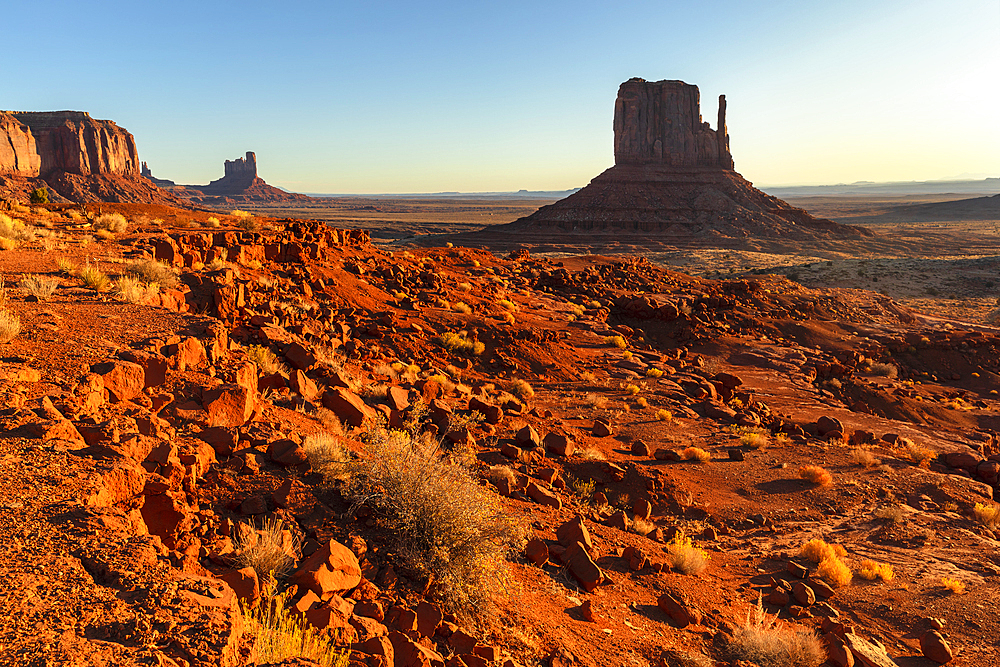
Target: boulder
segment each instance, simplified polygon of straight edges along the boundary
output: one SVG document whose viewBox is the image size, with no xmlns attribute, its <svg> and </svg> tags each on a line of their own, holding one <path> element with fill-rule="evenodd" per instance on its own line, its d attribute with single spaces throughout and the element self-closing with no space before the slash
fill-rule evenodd
<svg viewBox="0 0 1000 667">
<path fill-rule="evenodd" d="M 256 406 L 256 393 L 235 384 L 226 384 L 215 388 L 204 390 L 202 400 L 204 408 L 208 415 L 208 424 L 212 427 L 239 427 L 250 421 Z"/>
<path fill-rule="evenodd" d="M 322 599 L 350 590 L 357 586 L 361 580 L 361 569 L 357 557 L 349 548 L 334 540 L 330 540 L 315 552 L 303 560 L 298 570 L 289 577 L 289 582 L 311 590 Z"/>
<path fill-rule="evenodd" d="M 370 407 L 356 394 L 348 389 L 341 387 L 334 387 L 327 390 L 322 399 L 323 405 L 332 411 L 342 420 L 355 427 L 361 427 L 367 420 L 374 419 L 375 411 Z"/>
<path fill-rule="evenodd" d="M 90 371 L 102 377 L 104 387 L 107 391 L 112 402 L 127 401 L 131 400 L 140 394 L 145 387 L 145 371 L 142 366 L 135 363 L 120 360 L 96 364 L 90 367 Z"/>
</svg>

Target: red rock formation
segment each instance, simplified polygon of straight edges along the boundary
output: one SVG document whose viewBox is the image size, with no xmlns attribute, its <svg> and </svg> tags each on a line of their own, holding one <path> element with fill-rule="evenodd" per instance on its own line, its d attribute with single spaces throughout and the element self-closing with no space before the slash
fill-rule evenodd
<svg viewBox="0 0 1000 667">
<path fill-rule="evenodd" d="M 35 176 L 39 175 L 40 158 L 36 149 L 36 143 L 30 129 L 10 114 L 0 112 L 0 173 L 17 174 L 25 176 Z"/>
<path fill-rule="evenodd" d="M 616 165 L 595 178 L 589 185 L 568 197 L 508 225 L 487 228 L 473 236 L 459 236 L 461 243 L 503 246 L 505 238 L 518 243 L 585 243 L 596 245 L 619 243 L 666 243 L 681 247 L 705 246 L 779 250 L 797 246 L 827 247 L 874 236 L 868 229 L 820 219 L 760 191 L 734 170 L 725 123 L 726 97 L 719 97 L 718 127 L 714 131 L 700 115 L 698 87 L 679 81 L 649 82 L 635 78 L 621 84 L 615 106 L 614 131 Z"/>
<path fill-rule="evenodd" d="M 290 201 L 310 201 L 310 197 L 301 194 L 291 193 L 269 185 L 257 175 L 257 166 L 255 153 L 247 152 L 245 158 L 224 161 L 224 177 L 211 182 L 205 186 L 177 186 L 173 191 L 180 196 L 190 199 L 195 202 L 205 204 L 235 204 L 247 202 L 254 203 Z"/>
<path fill-rule="evenodd" d="M 75 111 L 53 112 L 14 112 L 13 116 L 31 129 L 36 141 L 41 161 L 39 172 L 43 176 L 58 171 L 86 176 L 93 174 L 115 174 L 133 177 L 139 177 L 140 165 L 134 139 L 131 134 L 111 121 L 92 119 L 88 113 Z"/>
</svg>

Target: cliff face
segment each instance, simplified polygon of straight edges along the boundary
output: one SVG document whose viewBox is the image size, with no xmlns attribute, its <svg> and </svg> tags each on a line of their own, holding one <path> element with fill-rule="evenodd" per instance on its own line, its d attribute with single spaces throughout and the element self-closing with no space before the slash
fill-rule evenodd
<svg viewBox="0 0 1000 667">
<path fill-rule="evenodd" d="M 37 151 L 35 139 L 29 128 L 9 113 L 0 112 L 0 173 L 13 174 L 32 177 L 39 175 L 40 157 Z"/>
<path fill-rule="evenodd" d="M 720 95 L 717 130 L 712 130 L 709 123 L 702 121 L 700 110 L 700 94 L 697 86 L 671 80 L 648 82 L 636 77 L 621 84 L 615 104 L 614 125 L 615 160 L 617 165 L 654 163 L 677 167 L 719 167 L 732 170 L 733 164 L 725 122 L 726 98 Z"/>
<path fill-rule="evenodd" d="M 64 172 L 83 176 L 111 174 L 137 178 L 140 173 L 140 164 L 134 138 L 131 134 L 111 121 L 93 119 L 87 112 L 60 111 L 56 112 L 16 112 L 11 115 L 30 129 L 35 138 L 40 159 L 39 173 L 44 177 L 53 172 Z"/>
</svg>

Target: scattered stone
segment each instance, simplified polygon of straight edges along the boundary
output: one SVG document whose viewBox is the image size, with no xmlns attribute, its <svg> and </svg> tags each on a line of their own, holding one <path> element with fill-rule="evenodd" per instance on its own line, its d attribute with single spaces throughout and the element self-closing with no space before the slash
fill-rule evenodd
<svg viewBox="0 0 1000 667">
<path fill-rule="evenodd" d="M 929 630 L 920 636 L 920 645 L 923 656 L 939 664 L 944 664 L 952 660 L 953 654 L 948 643 L 940 633 L 935 630 Z"/>
</svg>

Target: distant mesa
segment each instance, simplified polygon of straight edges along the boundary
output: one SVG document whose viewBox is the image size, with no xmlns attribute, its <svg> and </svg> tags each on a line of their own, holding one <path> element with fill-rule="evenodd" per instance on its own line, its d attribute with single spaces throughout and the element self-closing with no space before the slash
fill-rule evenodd
<svg viewBox="0 0 1000 667">
<path fill-rule="evenodd" d="M 304 202 L 312 201 L 310 196 L 289 192 L 269 185 L 258 176 L 256 156 L 254 152 L 247 152 L 244 158 L 224 161 L 224 176 L 204 186 L 192 185 L 177 185 L 170 181 L 153 177 L 147 166 L 143 163 L 143 176 L 159 186 L 167 189 L 174 194 L 199 204 L 220 205 L 252 203 Z"/>
<path fill-rule="evenodd" d="M 140 177 L 140 165 L 134 137 L 126 130 L 109 120 L 92 119 L 88 113 L 79 111 L 23 112 L 0 111 L 0 197 L 15 197 L 38 187 L 47 187 L 56 199 L 83 202 L 107 201 L 114 202 L 176 203 L 176 199 Z"/>
<path fill-rule="evenodd" d="M 668 80 L 651 82 L 635 77 L 621 84 L 615 104 L 614 137 L 615 165 L 592 180 L 590 184 L 574 194 L 507 225 L 489 227 L 477 233 L 461 236 L 462 243 L 501 245 L 515 237 L 522 242 L 605 245 L 617 243 L 673 245 L 679 247 L 733 247 L 780 250 L 807 245 L 818 248 L 874 237 L 870 230 L 819 219 L 757 189 L 735 171 L 726 124 L 726 99 L 720 95 L 716 129 L 701 118 L 699 88 L 681 81 Z"/>
</svg>

